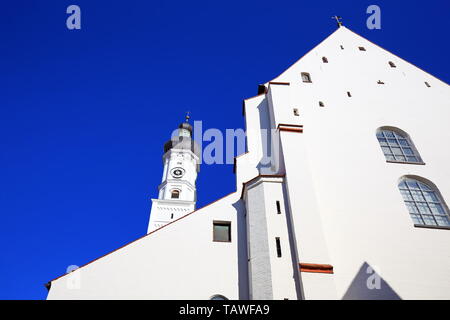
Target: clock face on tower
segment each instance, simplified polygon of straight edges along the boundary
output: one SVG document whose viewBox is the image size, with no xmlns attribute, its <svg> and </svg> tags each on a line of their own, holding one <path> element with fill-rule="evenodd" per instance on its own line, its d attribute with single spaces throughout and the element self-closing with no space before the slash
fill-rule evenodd
<svg viewBox="0 0 450 320">
<path fill-rule="evenodd" d="M 183 176 L 185 172 L 183 168 L 175 168 L 171 170 L 171 175 L 175 178 L 179 178 L 183 177 Z"/>
</svg>

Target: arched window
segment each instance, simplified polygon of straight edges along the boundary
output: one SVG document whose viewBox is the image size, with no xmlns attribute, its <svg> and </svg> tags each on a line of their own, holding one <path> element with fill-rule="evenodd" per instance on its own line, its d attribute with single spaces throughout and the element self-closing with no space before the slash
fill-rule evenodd
<svg viewBox="0 0 450 320">
<path fill-rule="evenodd" d="M 222 295 L 215 295 L 211 297 L 210 300 L 227 300 L 229 299 Z"/>
<path fill-rule="evenodd" d="M 447 206 L 446 205 L 437 188 L 430 182 L 426 182 L 422 179 L 419 180 L 412 177 L 403 177 L 400 181 L 398 186 L 408 210 L 415 225 L 424 226 L 439 226 L 450 227 L 450 218 Z"/>
<path fill-rule="evenodd" d="M 305 72 L 302 72 L 301 75 L 302 81 L 306 83 L 310 83 L 312 82 L 310 74 Z"/>
<path fill-rule="evenodd" d="M 171 198 L 174 199 L 179 199 L 180 193 L 180 191 L 178 190 L 172 190 L 171 193 Z"/>
<path fill-rule="evenodd" d="M 424 164 L 417 150 L 414 146 L 411 140 L 407 134 L 399 129 L 395 128 L 388 127 L 384 127 L 377 130 L 377 137 L 387 161 L 392 162 Z"/>
</svg>

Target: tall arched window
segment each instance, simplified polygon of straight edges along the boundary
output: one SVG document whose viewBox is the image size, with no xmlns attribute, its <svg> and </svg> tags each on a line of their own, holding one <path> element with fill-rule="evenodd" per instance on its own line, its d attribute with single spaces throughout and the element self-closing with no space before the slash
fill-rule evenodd
<svg viewBox="0 0 450 320">
<path fill-rule="evenodd" d="M 436 187 L 430 182 L 426 182 L 422 179 L 419 180 L 412 177 L 403 177 L 400 181 L 398 186 L 402 195 L 407 208 L 415 225 L 424 226 L 439 226 L 450 227 L 450 218 L 447 206 Z"/>
<path fill-rule="evenodd" d="M 388 127 L 378 128 L 376 135 L 387 161 L 392 162 L 424 164 L 417 150 L 414 146 L 411 140 L 408 135 L 404 132 L 397 128 Z"/>
</svg>

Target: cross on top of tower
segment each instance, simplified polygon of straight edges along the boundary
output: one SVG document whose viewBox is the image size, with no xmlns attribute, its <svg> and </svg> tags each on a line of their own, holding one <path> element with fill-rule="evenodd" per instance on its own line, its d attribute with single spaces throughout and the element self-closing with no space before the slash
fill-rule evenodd
<svg viewBox="0 0 450 320">
<path fill-rule="evenodd" d="M 335 19 L 337 23 L 338 27 L 341 27 L 343 24 L 341 20 L 342 20 L 342 17 L 338 16 L 333 16 L 332 19 Z"/>
<path fill-rule="evenodd" d="M 188 122 L 189 122 L 190 116 L 190 111 L 188 111 L 186 112 L 185 121 Z"/>
</svg>

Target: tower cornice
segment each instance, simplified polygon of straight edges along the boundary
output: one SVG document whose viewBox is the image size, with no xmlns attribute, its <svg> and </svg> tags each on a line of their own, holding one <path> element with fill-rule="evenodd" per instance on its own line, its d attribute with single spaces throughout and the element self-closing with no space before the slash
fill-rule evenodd
<svg viewBox="0 0 450 320">
<path fill-rule="evenodd" d="M 191 188 L 195 191 L 196 189 L 195 185 L 194 185 L 188 181 L 184 180 L 174 179 L 166 179 L 158 186 L 158 190 L 160 190 L 169 184 L 169 183 L 174 184 L 182 184 L 186 185 Z"/>
</svg>

